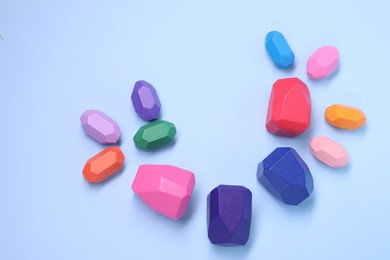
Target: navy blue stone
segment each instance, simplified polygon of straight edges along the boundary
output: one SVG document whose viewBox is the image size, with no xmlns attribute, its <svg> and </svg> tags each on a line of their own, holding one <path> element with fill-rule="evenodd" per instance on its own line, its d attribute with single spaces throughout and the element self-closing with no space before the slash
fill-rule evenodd
<svg viewBox="0 0 390 260">
<path fill-rule="evenodd" d="M 252 210 L 252 194 L 250 190 L 242 186 L 228 185 L 220 185 L 211 191 L 207 198 L 207 216 L 208 236 L 211 243 L 217 245 L 230 246 L 245 245 L 249 239 Z"/>
<path fill-rule="evenodd" d="M 274 63 L 280 68 L 284 69 L 290 67 L 294 62 L 295 56 L 287 41 L 283 35 L 283 34 L 277 31 L 271 31 L 266 35 L 265 44 L 266 49 Z"/>
<path fill-rule="evenodd" d="M 295 150 L 289 147 L 280 147 L 276 149 L 258 165 L 257 178 L 260 183 L 272 194 L 277 198 L 286 204 L 293 205 L 298 205 L 307 198 L 314 190 L 313 178 L 307 165 Z"/>
</svg>

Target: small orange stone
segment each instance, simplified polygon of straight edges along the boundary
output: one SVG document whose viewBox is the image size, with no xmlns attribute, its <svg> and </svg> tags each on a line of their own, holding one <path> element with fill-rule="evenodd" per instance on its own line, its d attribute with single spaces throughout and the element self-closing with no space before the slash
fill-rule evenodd
<svg viewBox="0 0 390 260">
<path fill-rule="evenodd" d="M 121 150 L 117 146 L 113 146 L 105 149 L 88 160 L 85 165 L 83 170 L 83 174 L 85 178 L 88 182 L 95 183 L 104 181 L 106 179 L 121 169 L 124 161 L 124 156 Z"/>
<path fill-rule="evenodd" d="M 325 118 L 327 122 L 331 125 L 335 127 L 351 130 L 354 130 L 366 124 L 366 117 L 364 113 L 360 109 L 348 106 L 337 104 L 334 105 L 330 106 L 326 109 L 325 114 Z"/>
</svg>

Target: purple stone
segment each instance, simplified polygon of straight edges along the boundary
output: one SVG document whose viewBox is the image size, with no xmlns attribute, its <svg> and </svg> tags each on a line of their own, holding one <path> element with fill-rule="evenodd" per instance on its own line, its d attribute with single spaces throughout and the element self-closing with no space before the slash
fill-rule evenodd
<svg viewBox="0 0 390 260">
<path fill-rule="evenodd" d="M 113 144 L 117 143 L 121 136 L 121 131 L 116 121 L 111 118 L 102 112 L 97 110 L 86 110 L 80 118 L 81 123 L 85 133 L 97 141 L 103 144 Z"/>
<path fill-rule="evenodd" d="M 160 100 L 154 87 L 149 83 L 145 81 L 141 80 L 136 82 L 132 93 L 131 97 L 136 113 L 143 119 L 147 121 L 151 121 L 156 120 L 159 116 L 161 108 Z"/>
<path fill-rule="evenodd" d="M 228 185 L 220 185 L 213 189 L 208 196 L 207 201 L 207 213 L 208 235 L 209 239 L 212 244 L 228 246 L 245 245 L 249 239 L 252 210 L 252 194 L 250 190 L 242 186 Z"/>
</svg>

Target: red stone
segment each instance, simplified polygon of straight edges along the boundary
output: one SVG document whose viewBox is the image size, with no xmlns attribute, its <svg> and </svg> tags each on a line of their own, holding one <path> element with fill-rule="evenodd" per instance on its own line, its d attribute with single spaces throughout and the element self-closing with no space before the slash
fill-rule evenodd
<svg viewBox="0 0 390 260">
<path fill-rule="evenodd" d="M 283 79 L 280 79 L 275 82 L 273 86 L 269 102 L 267 117 L 266 122 L 266 127 L 269 132 L 276 135 L 295 137 L 301 134 L 310 126 L 311 108 L 311 101 L 309 89 L 304 82 L 297 78 L 287 78 Z"/>
</svg>

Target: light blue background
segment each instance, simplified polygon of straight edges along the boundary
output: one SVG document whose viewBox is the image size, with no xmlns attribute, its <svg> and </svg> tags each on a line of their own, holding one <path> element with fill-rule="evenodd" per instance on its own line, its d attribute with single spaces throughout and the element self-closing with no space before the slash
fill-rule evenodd
<svg viewBox="0 0 390 260">
<path fill-rule="evenodd" d="M 0 0 L 0 85 L 1 146 L 0 217 L 0 259 L 315 259 L 390 259 L 389 144 L 389 84 L 390 38 L 389 1 L 341 1 L 337 0 L 303 1 L 81 1 L 74 0 L 43 1 Z M 197 183 L 185 217 L 177 222 L 154 213 L 132 193 L 131 184 L 139 164 L 146 163 L 172 164 L 195 172 Z M 221 183 L 245 185 L 253 192 L 253 219 L 250 240 L 245 247 L 227 248 L 214 246 L 208 241 L 206 229 L 206 197 L 210 190 Z M 298 207 L 284 205 L 275 199 L 258 184 L 255 176 L 258 163 L 277 146 L 291 146 L 297 149 L 311 169 L 315 182 L 315 190 L 311 197 Z M 272 136 L 264 127 L 267 107 L 271 86 L 277 78 L 297 76 L 307 83 L 311 91 L 313 108 L 311 129 L 297 139 Z M 83 133 L 79 120 L 81 113 L 90 108 L 102 110 L 117 120 L 123 132 L 121 146 L 126 157 L 124 171 L 102 184 L 89 185 L 81 174 L 85 161 L 104 148 Z M 135 113 L 129 98 L 134 82 L 140 79 L 148 80 L 157 88 L 163 107 L 162 118 L 174 122 L 178 130 L 176 144 L 153 153 L 136 150 L 131 138 L 143 122 Z M 330 169 L 313 158 L 308 149 L 309 141 L 316 135 L 326 135 L 341 143 L 348 149 L 351 159 L 350 167 L 339 170 Z M 341 64 L 337 73 L 328 79 L 317 81 L 309 80 L 305 73 L 307 57 L 322 45 L 335 45 L 341 53 Z M 333 103 L 343 103 L 364 109 L 368 119 L 366 127 L 353 132 L 338 130 L 327 125 L 323 117 L 324 109 Z M 284 33 L 296 55 L 295 68 L 286 71 L 280 70 L 273 65 L 264 48 L 264 38 L 267 32 L 275 29 Z"/>
</svg>

